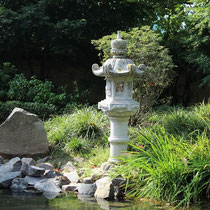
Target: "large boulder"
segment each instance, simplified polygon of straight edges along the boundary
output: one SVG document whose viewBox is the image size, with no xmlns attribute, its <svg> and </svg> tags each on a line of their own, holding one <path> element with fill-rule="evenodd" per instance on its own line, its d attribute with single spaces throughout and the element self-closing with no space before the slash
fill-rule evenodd
<svg viewBox="0 0 210 210">
<path fill-rule="evenodd" d="M 20 108 L 15 108 L 3 124 L 0 125 L 0 155 L 9 155 L 26 156 L 48 153 L 48 142 L 45 130 L 42 122 L 37 115 L 28 112 Z"/>
</svg>

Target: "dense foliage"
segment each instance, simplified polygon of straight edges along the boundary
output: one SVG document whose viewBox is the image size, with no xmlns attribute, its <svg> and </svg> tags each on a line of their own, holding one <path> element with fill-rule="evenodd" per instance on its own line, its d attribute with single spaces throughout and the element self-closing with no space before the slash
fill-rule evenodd
<svg viewBox="0 0 210 210">
<path fill-rule="evenodd" d="M 26 79 L 24 75 L 17 72 L 17 70 L 14 66 L 9 63 L 3 63 L 0 67 L 0 78 L 1 82 L 0 87 L 0 101 L 1 99 L 0 108 L 0 121 L 5 119 L 9 114 L 13 108 L 18 107 L 22 108 L 39 115 L 39 117 L 44 118 L 48 117 L 53 114 L 58 114 L 72 112 L 70 111 L 76 107 L 80 106 L 79 104 L 86 103 L 86 97 L 89 91 L 78 91 L 76 88 L 72 94 L 66 92 L 66 87 L 62 86 L 58 88 L 50 81 L 47 80 L 43 81 L 39 80 L 35 77 L 31 77 L 30 79 Z"/>
</svg>

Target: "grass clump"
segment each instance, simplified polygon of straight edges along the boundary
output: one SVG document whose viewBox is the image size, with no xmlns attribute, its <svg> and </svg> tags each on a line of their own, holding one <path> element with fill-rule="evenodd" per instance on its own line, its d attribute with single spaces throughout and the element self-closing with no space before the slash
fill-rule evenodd
<svg viewBox="0 0 210 210">
<path fill-rule="evenodd" d="M 144 127 L 130 129 L 131 139 L 130 152 L 125 156 L 120 157 L 122 161 L 120 166 L 116 168 L 114 176 L 124 176 L 128 181 L 126 187 L 126 192 L 127 198 L 138 199 L 142 198 L 151 199 L 167 202 L 177 207 L 188 206 L 191 204 L 198 204 L 209 197 L 210 191 L 210 146 L 209 135 L 210 131 L 209 110 L 209 105 L 201 104 L 202 105 L 191 108 L 185 110 L 181 108 L 152 112 L 148 117 Z"/>
<path fill-rule="evenodd" d="M 91 148 L 95 147 L 97 145 L 102 145 L 107 144 L 107 135 L 109 123 L 108 119 L 103 113 L 98 111 L 92 107 L 86 107 L 81 109 L 76 109 L 73 113 L 69 115 L 57 116 L 44 123 L 45 127 L 49 141 L 49 143 L 54 153 L 60 154 L 61 152 L 68 155 L 73 154 L 73 155 L 77 154 L 84 155 L 89 153 Z"/>
</svg>

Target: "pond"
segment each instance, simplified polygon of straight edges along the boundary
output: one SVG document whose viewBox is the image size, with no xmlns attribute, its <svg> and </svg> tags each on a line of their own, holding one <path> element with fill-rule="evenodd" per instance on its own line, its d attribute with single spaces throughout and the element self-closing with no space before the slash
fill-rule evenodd
<svg viewBox="0 0 210 210">
<path fill-rule="evenodd" d="M 0 190 L 0 210 L 98 210 L 102 209 L 107 210 L 115 210 L 119 209 L 126 210 L 152 210 L 157 208 L 154 204 L 150 203 L 145 203 L 140 205 L 134 204 L 127 202 L 121 201 L 115 202 L 110 202 L 105 200 L 99 199 L 90 198 L 82 196 L 82 197 L 78 195 L 78 199 L 73 193 L 63 194 L 62 196 L 52 199 L 48 199 L 41 195 L 36 195 L 28 193 L 20 194 L 15 193 L 15 194 L 8 190 Z"/>
</svg>

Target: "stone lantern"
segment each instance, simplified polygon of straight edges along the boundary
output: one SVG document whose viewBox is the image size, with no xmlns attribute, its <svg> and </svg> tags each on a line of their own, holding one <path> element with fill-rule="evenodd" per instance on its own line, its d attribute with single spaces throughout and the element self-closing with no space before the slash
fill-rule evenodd
<svg viewBox="0 0 210 210">
<path fill-rule="evenodd" d="M 117 34 L 117 39 L 111 41 L 111 53 L 113 54 L 113 58 L 108 59 L 100 68 L 98 64 L 92 64 L 92 69 L 93 73 L 97 76 L 105 77 L 106 81 L 106 85 L 105 89 L 106 95 L 106 99 L 99 102 L 97 107 L 105 112 L 104 113 L 108 115 L 111 123 L 111 130 L 109 139 L 110 145 L 110 155 L 109 162 L 114 162 L 119 161 L 118 158 L 121 153 L 127 151 L 127 147 L 129 139 L 128 136 L 128 121 L 131 115 L 132 115 L 137 111 L 139 107 L 139 103 L 132 99 L 133 83 L 133 78 L 142 74 L 143 72 L 144 66 L 142 63 L 138 68 L 131 59 L 126 58 L 127 48 L 127 41 L 121 39 L 119 30 Z"/>
</svg>

